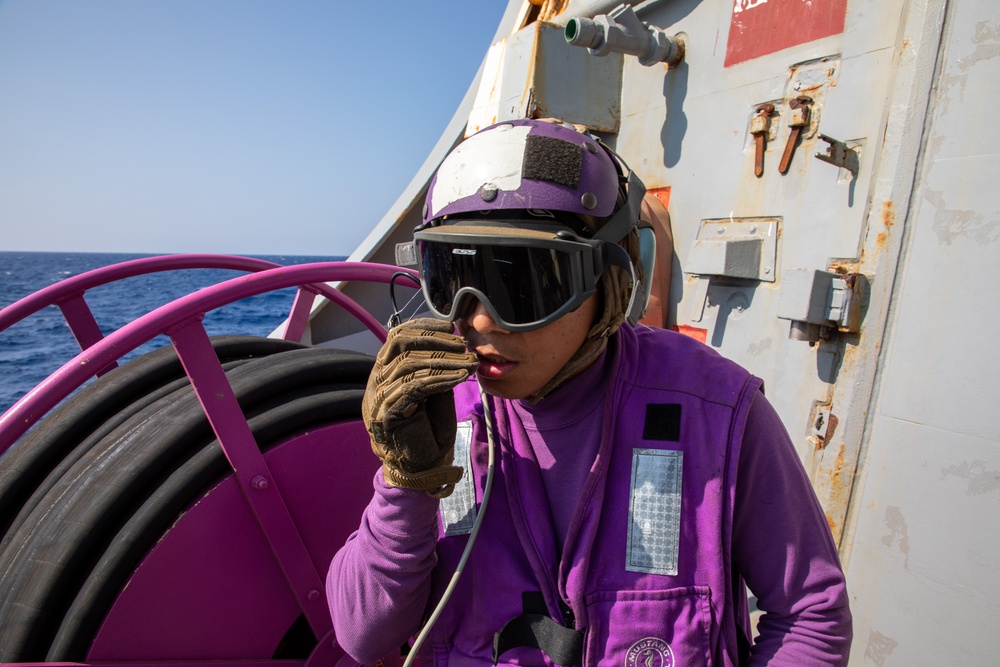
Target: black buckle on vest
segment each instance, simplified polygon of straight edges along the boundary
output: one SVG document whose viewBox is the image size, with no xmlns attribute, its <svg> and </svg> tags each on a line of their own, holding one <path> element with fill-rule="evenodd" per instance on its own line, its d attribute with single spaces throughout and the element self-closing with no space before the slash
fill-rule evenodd
<svg viewBox="0 0 1000 667">
<path fill-rule="evenodd" d="M 509 650 L 521 647 L 529 647 L 541 649 L 554 663 L 567 667 L 582 664 L 584 631 L 562 626 L 548 615 L 540 592 L 522 593 L 522 604 L 524 613 L 509 620 L 494 636 L 492 657 L 494 665 L 498 664 L 500 656 Z"/>
</svg>

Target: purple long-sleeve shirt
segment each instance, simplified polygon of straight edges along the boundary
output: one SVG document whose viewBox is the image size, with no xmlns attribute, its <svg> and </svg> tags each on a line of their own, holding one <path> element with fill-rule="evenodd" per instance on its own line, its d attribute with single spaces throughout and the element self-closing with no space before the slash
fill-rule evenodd
<svg viewBox="0 0 1000 667">
<path fill-rule="evenodd" d="M 751 404 L 738 466 L 733 517 L 732 559 L 762 610 L 750 665 L 846 665 L 851 633 L 843 576 L 825 518 L 784 428 L 770 404 L 759 394 Z M 374 496 L 357 531 L 334 558 L 326 585 L 338 643 L 354 658 L 366 664 L 398 650 L 399 646 L 418 630 L 426 612 L 431 588 L 431 575 L 437 563 L 436 546 L 441 529 L 437 501 L 420 492 L 386 487 L 380 471 L 374 478 Z M 602 416 L 598 386 L 605 380 L 605 358 L 534 407 L 521 403 L 512 407 L 532 441 L 546 490 L 553 527 L 561 544 L 597 451 Z"/>
</svg>

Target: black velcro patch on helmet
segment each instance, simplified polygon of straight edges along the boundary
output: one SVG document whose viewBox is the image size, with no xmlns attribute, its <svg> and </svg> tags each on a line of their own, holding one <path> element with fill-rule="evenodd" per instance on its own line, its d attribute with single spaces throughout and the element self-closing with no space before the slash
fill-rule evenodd
<svg viewBox="0 0 1000 667">
<path fill-rule="evenodd" d="M 522 178 L 546 181 L 575 188 L 579 186 L 583 161 L 582 146 L 560 139 L 537 135 L 527 135 L 522 167 Z"/>
<path fill-rule="evenodd" d="M 678 442 L 680 438 L 681 404 L 647 404 L 643 435 L 643 439 L 652 440 Z"/>
</svg>

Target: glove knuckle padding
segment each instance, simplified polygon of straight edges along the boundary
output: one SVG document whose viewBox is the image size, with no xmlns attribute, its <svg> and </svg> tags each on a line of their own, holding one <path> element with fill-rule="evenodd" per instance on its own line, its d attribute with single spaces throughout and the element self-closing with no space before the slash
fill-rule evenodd
<svg viewBox="0 0 1000 667">
<path fill-rule="evenodd" d="M 452 333 L 452 324 L 440 320 L 422 319 L 408 322 L 392 330 L 376 358 L 363 401 L 363 417 L 371 438 L 373 450 L 382 460 L 386 482 L 392 485 L 421 489 L 435 496 L 447 495 L 461 475 L 461 469 L 451 467 L 457 423 L 452 389 L 476 370 L 476 357 L 466 351 L 465 341 Z"/>
<path fill-rule="evenodd" d="M 453 386 L 464 380 L 468 375 L 470 363 L 475 364 L 475 356 L 466 353 L 452 354 L 417 352 L 404 352 L 378 374 L 378 384 L 383 385 L 400 382 L 408 384 L 421 383 L 430 385 L 441 384 L 451 381 Z"/>
</svg>

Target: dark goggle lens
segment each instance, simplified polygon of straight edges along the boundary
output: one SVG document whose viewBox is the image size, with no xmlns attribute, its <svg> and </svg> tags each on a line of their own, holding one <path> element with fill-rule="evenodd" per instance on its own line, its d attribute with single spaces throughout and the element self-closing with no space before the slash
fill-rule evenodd
<svg viewBox="0 0 1000 667">
<path fill-rule="evenodd" d="M 460 314 L 453 312 L 455 298 L 463 287 L 473 288 L 483 293 L 502 320 L 508 324 L 518 325 L 539 321 L 554 313 L 571 300 L 575 293 L 571 256 L 564 252 L 547 248 L 519 246 L 481 246 L 424 241 L 420 243 L 422 279 L 427 287 L 431 306 L 439 313 L 453 319 Z"/>
</svg>

